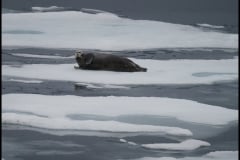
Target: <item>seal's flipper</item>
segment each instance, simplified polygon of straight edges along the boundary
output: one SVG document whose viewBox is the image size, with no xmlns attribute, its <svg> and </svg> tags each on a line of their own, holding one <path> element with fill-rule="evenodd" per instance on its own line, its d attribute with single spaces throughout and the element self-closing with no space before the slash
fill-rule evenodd
<svg viewBox="0 0 240 160">
<path fill-rule="evenodd" d="M 142 73 L 143 72 L 147 72 L 147 68 L 141 68 Z"/>
<path fill-rule="evenodd" d="M 81 69 L 77 66 L 74 66 L 74 69 Z"/>
<path fill-rule="evenodd" d="M 94 58 L 94 55 L 92 54 L 86 54 L 88 55 L 84 56 L 85 60 L 85 64 L 87 65 L 91 64 Z"/>
</svg>

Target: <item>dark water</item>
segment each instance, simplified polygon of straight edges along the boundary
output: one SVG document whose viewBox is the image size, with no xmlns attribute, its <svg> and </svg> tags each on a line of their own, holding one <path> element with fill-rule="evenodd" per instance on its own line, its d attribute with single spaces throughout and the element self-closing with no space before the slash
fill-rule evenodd
<svg viewBox="0 0 240 160">
<path fill-rule="evenodd" d="M 211 85 L 153 85 L 128 85 L 129 89 L 115 89 L 103 88 L 101 89 L 89 88 L 85 85 L 77 85 L 73 82 L 53 81 L 44 81 L 43 83 L 35 84 L 22 83 L 20 82 L 3 81 L 2 94 L 15 93 L 29 93 L 48 95 L 66 95 L 89 96 L 120 96 L 141 97 L 145 96 L 150 97 L 165 97 L 183 99 L 187 99 L 218 106 L 234 109 L 238 108 L 238 81 L 220 83 L 216 83 Z"/>
<path fill-rule="evenodd" d="M 117 159 L 124 159 L 146 157 L 146 156 L 155 157 L 169 156 L 178 158 L 186 156 L 200 156 L 210 151 L 219 150 L 217 151 L 226 150 L 238 150 L 238 146 L 235 144 L 238 139 L 237 134 L 237 127 L 229 128 L 229 131 L 215 137 L 207 139 L 212 145 L 210 150 L 205 148 L 199 149 L 193 152 L 195 153 L 184 151 L 156 151 L 143 148 L 139 146 L 134 146 L 119 142 L 119 139 L 115 138 L 107 137 L 109 138 L 103 138 L 91 136 L 78 136 L 74 135 L 66 136 L 57 136 L 51 135 L 29 130 L 3 130 L 3 146 L 2 151 L 4 159 L 22 159 L 26 160 L 37 159 L 37 160 L 44 159 L 60 159 L 58 160 L 77 159 L 90 160 L 94 159 L 98 160 Z M 147 137 L 149 136 L 136 136 L 134 137 L 126 138 L 127 140 L 131 140 L 135 142 L 158 142 L 162 143 L 167 142 L 176 142 L 176 141 L 167 139 L 167 138 L 155 136 Z"/>
<path fill-rule="evenodd" d="M 103 137 L 80 135 L 62 135 L 52 134 L 53 131 L 3 124 L 2 129 L 2 157 L 7 160 L 33 160 L 44 159 L 49 160 L 53 159 L 66 160 L 70 159 L 93 160 L 101 160 L 128 159 L 146 157 L 159 157 L 168 156 L 178 158 L 188 156 L 200 156 L 213 151 L 233 151 L 238 150 L 238 124 L 230 125 L 222 131 L 220 127 L 219 133 L 210 136 L 206 136 L 200 140 L 211 142 L 211 147 L 205 147 L 190 151 L 178 151 L 156 150 L 146 149 L 138 145 L 131 145 L 119 142 L 119 137 Z M 90 8 L 103 10 L 119 14 L 130 18 L 137 19 L 159 20 L 168 22 L 195 25 L 198 23 L 206 23 L 225 26 L 223 32 L 238 33 L 238 0 L 172 0 L 131 0 L 123 0 L 119 1 L 109 0 L 96 1 L 90 0 L 20 0 L 2 0 L 3 8 L 15 10 L 22 12 L 29 12 L 33 6 L 43 6 L 47 7 L 53 5 L 65 7 L 71 10 L 79 10 L 82 8 Z M 94 89 L 90 89 L 83 85 L 77 85 L 73 82 L 53 81 L 45 81 L 42 83 L 29 84 L 20 82 L 11 82 L 6 79 L 15 77 L 2 77 L 2 94 L 15 93 L 26 93 L 50 95 L 103 96 L 159 97 L 166 97 L 193 100 L 202 103 L 214 105 L 232 109 L 238 109 L 238 81 L 223 82 L 219 82 L 209 85 L 205 84 L 191 85 L 128 85 L 129 89 L 112 89 L 106 88 Z M 144 59 L 156 59 L 160 60 L 179 59 L 198 59 L 209 60 L 231 59 L 238 55 L 238 50 L 211 48 L 200 48 L 196 49 L 162 49 L 133 51 L 109 52 L 113 54 L 130 57 Z M 2 53 L 2 64 L 20 65 L 27 64 L 54 64 L 73 63 L 75 59 L 51 59 L 31 58 L 14 56 L 10 53 L 19 53 L 43 55 L 50 55 L 73 56 L 74 50 L 60 50 L 54 49 L 32 48 L 11 49 L 3 46 Z M 175 138 L 164 136 L 157 136 L 138 135 L 122 137 L 125 139 L 137 143 L 166 143 L 177 142 Z M 218 130 L 207 126 L 189 124 L 189 128 L 197 135 L 196 131 L 202 126 L 202 135 L 207 130 Z M 124 122 L 125 118 L 137 124 L 143 121 L 138 116 L 131 120 L 127 117 L 115 117 L 120 121 Z M 163 123 L 152 117 L 146 117 L 147 121 L 156 124 Z M 184 125 L 179 122 L 172 121 L 171 124 L 178 123 L 179 126 Z M 107 120 L 107 117 L 96 117 L 101 118 Z M 73 114 L 71 118 L 77 118 Z M 97 49 L 92 52 L 99 52 Z M 86 115 L 85 119 L 90 118 Z"/>
</svg>

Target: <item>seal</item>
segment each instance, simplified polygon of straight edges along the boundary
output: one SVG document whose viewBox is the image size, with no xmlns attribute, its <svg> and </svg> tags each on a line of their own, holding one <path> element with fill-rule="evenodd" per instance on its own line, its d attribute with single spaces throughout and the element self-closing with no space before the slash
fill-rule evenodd
<svg viewBox="0 0 240 160">
<path fill-rule="evenodd" d="M 98 53 L 85 53 L 82 51 L 77 51 L 75 54 L 75 58 L 78 64 L 78 66 L 74 66 L 75 69 L 97 70 L 117 71 L 118 72 L 146 72 L 147 70 L 147 68 L 143 68 L 138 65 L 129 59 L 124 57 L 119 56 L 110 54 Z"/>
</svg>

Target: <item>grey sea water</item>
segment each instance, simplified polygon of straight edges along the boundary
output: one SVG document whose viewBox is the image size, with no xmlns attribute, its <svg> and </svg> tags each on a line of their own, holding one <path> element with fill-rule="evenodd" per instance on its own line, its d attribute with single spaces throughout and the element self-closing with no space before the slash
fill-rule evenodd
<svg viewBox="0 0 240 160">
<path fill-rule="evenodd" d="M 200 125 L 190 124 L 182 124 L 173 120 L 167 120 L 170 126 L 176 123 L 180 126 L 188 127 L 196 134 L 202 135 L 212 129 L 218 133 L 211 136 L 205 136 L 201 140 L 209 142 L 212 146 L 200 148 L 192 151 L 180 151 L 156 150 L 146 149 L 138 145 L 131 145 L 119 142 L 119 137 L 102 137 L 86 135 L 76 135 L 52 134 L 56 131 L 38 128 L 34 128 L 23 126 L 2 124 L 2 157 L 6 160 L 38 160 L 42 159 L 49 160 L 53 159 L 66 160 L 72 159 L 91 160 L 103 160 L 130 159 L 146 157 L 171 157 L 180 158 L 188 156 L 198 157 L 210 152 L 217 151 L 238 151 L 238 124 L 230 125 L 223 130 Z M 11 11 L 24 12 L 30 12 L 32 6 L 41 6 L 45 7 L 54 5 L 68 8 L 74 10 L 79 10 L 82 8 L 90 8 L 104 10 L 135 19 L 145 19 L 192 25 L 199 23 L 206 23 L 225 26 L 221 31 L 231 33 L 238 33 L 237 7 L 238 5 L 238 0 L 214 0 L 210 1 L 204 0 L 169 0 L 159 1 L 155 0 L 149 1 L 145 0 L 131 1 L 124 0 L 120 1 L 104 0 L 100 1 L 86 0 L 71 0 L 67 1 L 61 0 L 56 1 L 50 0 L 44 0 L 40 1 L 34 0 L 2 0 L 3 7 Z M 164 97 L 193 100 L 202 103 L 238 110 L 238 80 L 225 82 L 217 82 L 213 84 L 181 85 L 127 85 L 128 89 L 104 88 L 89 88 L 84 84 L 77 85 L 73 82 L 55 81 L 45 81 L 42 83 L 26 83 L 13 81 L 9 81 L 12 77 L 2 77 L 2 94 L 15 93 L 23 93 L 49 95 L 66 95 L 89 96 L 119 96 L 142 97 Z M 207 48 L 187 49 L 176 49 L 163 49 L 145 50 L 123 51 L 116 52 L 108 51 L 113 54 L 142 59 L 172 60 L 173 59 L 193 59 L 212 60 L 231 59 L 238 56 L 238 49 L 232 49 Z M 7 64 L 19 66 L 26 64 L 54 64 L 73 63 L 75 59 L 46 59 L 15 56 L 12 53 L 44 55 L 59 55 L 68 57 L 74 55 L 74 50 L 66 50 L 35 48 L 13 48 L 3 46 L 2 53 L 2 66 Z M 177 142 L 177 139 L 168 136 L 152 135 L 137 135 L 122 137 L 125 139 L 137 143 L 166 143 Z M 164 119 L 153 117 L 146 117 L 144 122 L 141 117 L 114 117 L 119 121 L 123 122 L 127 120 L 133 123 L 159 124 L 164 123 Z M 94 118 L 87 115 L 82 115 L 81 118 L 86 120 Z M 108 120 L 108 117 L 93 117 L 99 120 Z M 73 115 L 69 118 L 79 118 L 79 115 Z M 195 133 L 200 127 L 202 133 Z M 99 50 L 91 50 L 94 52 L 99 52 Z M 9 34 L 20 34 L 18 32 Z"/>
</svg>

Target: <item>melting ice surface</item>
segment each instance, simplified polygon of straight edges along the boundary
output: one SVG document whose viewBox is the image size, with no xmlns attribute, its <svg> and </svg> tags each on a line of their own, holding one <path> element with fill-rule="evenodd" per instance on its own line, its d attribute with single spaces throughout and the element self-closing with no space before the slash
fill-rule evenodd
<svg viewBox="0 0 240 160">
<path fill-rule="evenodd" d="M 34 126 L 61 129 L 67 128 L 68 129 L 79 129 L 84 128 L 94 129 L 101 122 L 96 122 L 94 127 L 94 121 L 79 121 L 84 124 L 91 124 L 89 125 L 77 125 L 78 121 L 67 118 L 71 114 L 104 116 L 113 117 L 124 115 L 154 115 L 168 117 L 173 117 L 182 121 L 190 122 L 213 125 L 224 125 L 237 120 L 237 110 L 233 110 L 221 107 L 198 103 L 198 102 L 187 100 L 166 98 L 154 97 L 90 97 L 68 96 L 52 96 L 28 94 L 7 94 L 3 96 L 3 100 L 2 104 L 4 113 L 3 114 L 3 122 L 30 124 Z M 8 113 L 8 111 L 13 111 L 33 113 L 35 115 L 29 115 L 14 113 Z M 156 126 L 145 127 L 151 131 L 159 131 Z M 127 128 L 123 131 L 138 131 L 138 128 L 128 128 L 126 123 Z M 107 128 L 107 130 L 120 131 L 120 128 L 112 126 L 112 128 Z M 169 133 L 174 134 L 174 129 L 172 133 L 169 129 Z M 143 125 L 141 129 L 145 131 Z M 52 123 L 53 121 L 57 122 L 52 125 Z M 184 133 L 188 135 L 189 131 Z M 111 121 L 105 123 L 113 123 Z M 213 115 L 219 115 L 217 116 L 211 116 Z M 35 116 L 40 115 L 42 116 Z"/>
<path fill-rule="evenodd" d="M 184 127 L 191 124 L 198 127 L 200 125 L 223 128 L 238 120 L 237 110 L 204 104 L 188 100 L 157 97 L 91 97 L 65 96 L 53 96 L 29 94 L 6 94 L 2 96 L 3 100 L 2 121 L 7 124 L 13 124 L 41 128 L 57 131 L 64 130 L 73 135 L 77 131 L 89 131 L 90 135 L 96 136 L 94 131 L 106 132 L 110 135 L 118 133 L 125 133 L 129 136 L 139 133 L 146 135 L 164 135 L 181 138 L 175 143 L 148 143 L 140 144 L 122 139 L 119 141 L 132 145 L 136 145 L 150 149 L 156 149 L 188 151 L 210 146 L 210 143 L 195 139 L 195 133 L 191 127 Z M 198 24 L 203 28 L 211 28 L 205 31 L 198 27 L 145 20 L 135 20 L 119 17 L 111 13 L 88 9 L 82 9 L 83 12 L 70 11 L 58 12 L 46 12 L 44 11 L 65 10 L 65 8 L 53 6 L 44 8 L 38 7 L 32 8 L 39 13 L 17 13 L 3 14 L 2 36 L 3 46 L 58 48 L 71 48 L 111 50 L 119 50 L 165 48 L 203 48 L 201 47 L 236 49 L 238 42 L 238 35 L 218 32 L 210 29 L 223 28 L 223 26 L 214 26 L 206 24 Z M 76 85 L 83 85 L 89 88 L 115 88 L 128 89 L 122 85 L 135 84 L 207 84 L 219 81 L 229 81 L 238 79 L 237 58 L 225 60 L 170 60 L 166 61 L 145 59 L 131 59 L 143 67 L 149 68 L 147 73 L 121 73 L 117 72 L 74 70 L 74 64 L 30 64 L 19 67 L 8 65 L 3 65 L 3 77 L 14 77 L 11 81 L 27 83 L 40 83 L 44 80 L 60 80 L 77 82 Z M 162 157 L 145 157 L 138 160 L 214 160 L 237 159 L 237 151 L 212 152 L 200 157 L 186 157 L 182 158 Z M 74 58 L 49 55 L 38 55 L 13 53 L 14 56 L 23 57 L 55 59 Z M 158 124 L 145 120 L 146 116 L 165 118 L 166 125 Z M 140 116 L 143 120 L 137 123 L 132 121 L 127 118 L 123 121 L 119 120 L 121 116 L 131 117 Z M 167 122 L 174 119 L 174 126 Z M 179 126 L 180 122 L 186 125 Z"/>
<path fill-rule="evenodd" d="M 116 119 L 116 117 L 123 116 L 142 116 L 146 115 L 151 116 L 170 117 L 183 122 L 217 126 L 223 126 L 227 125 L 231 122 L 236 122 L 238 118 L 237 110 L 234 110 L 221 107 L 204 104 L 189 100 L 167 98 L 155 97 L 83 97 L 66 95 L 68 96 L 56 96 L 28 94 L 6 94 L 2 96 L 2 122 L 6 124 L 11 124 L 27 126 L 38 128 L 54 130 L 60 130 L 70 131 L 70 135 L 75 133 L 71 131 L 91 131 L 93 135 L 100 135 L 94 132 L 110 133 L 110 136 L 116 136 L 120 133 L 123 133 L 128 136 L 141 134 L 146 135 L 156 135 L 178 137 L 182 136 L 188 138 L 177 143 L 136 144 L 137 143 L 120 139 L 121 142 L 131 145 L 138 145 L 141 147 L 152 149 L 177 150 L 194 150 L 200 147 L 206 147 L 210 146 L 210 143 L 200 140 L 192 139 L 193 134 L 191 130 L 179 127 L 177 125 L 173 126 L 156 125 L 156 124 L 133 123 L 130 121 L 123 122 Z M 87 115 L 93 117 L 90 119 L 80 119 L 82 115 Z M 94 119 L 94 117 L 107 117 L 107 120 Z M 79 117 L 79 119 L 71 118 L 71 114 Z"/>
<path fill-rule="evenodd" d="M 141 66 L 148 68 L 148 72 L 138 72 L 132 73 L 120 72 L 102 71 L 78 70 L 74 69 L 74 64 L 39 64 L 25 65 L 17 68 L 13 66 L 5 65 L 2 66 L 3 76 L 11 76 L 29 78 L 37 79 L 58 80 L 78 82 L 92 83 L 107 84 L 209 84 L 213 83 L 217 81 L 223 81 L 236 80 L 238 77 L 238 68 L 237 70 L 238 59 L 234 59 L 220 60 L 172 60 L 164 61 L 160 60 L 140 59 L 131 59 L 135 62 Z M 200 74 L 202 76 L 197 76 Z M 207 73 L 209 74 L 202 74 Z"/>
<path fill-rule="evenodd" d="M 213 31 L 204 31 L 196 27 L 185 25 L 166 23 L 157 21 L 141 20 L 135 20 L 119 17 L 116 15 L 108 13 L 102 13 L 94 14 L 72 11 L 66 11 L 62 12 L 19 13 L 3 14 L 2 37 L 4 46 L 22 46 L 60 48 L 80 48 L 91 49 L 114 50 L 142 49 L 161 48 L 176 48 L 174 47 L 183 48 L 205 47 L 228 48 L 237 48 L 238 44 L 238 34 L 230 34 Z M 5 34 L 17 30 L 27 30 L 44 33 L 42 34 Z"/>
</svg>

